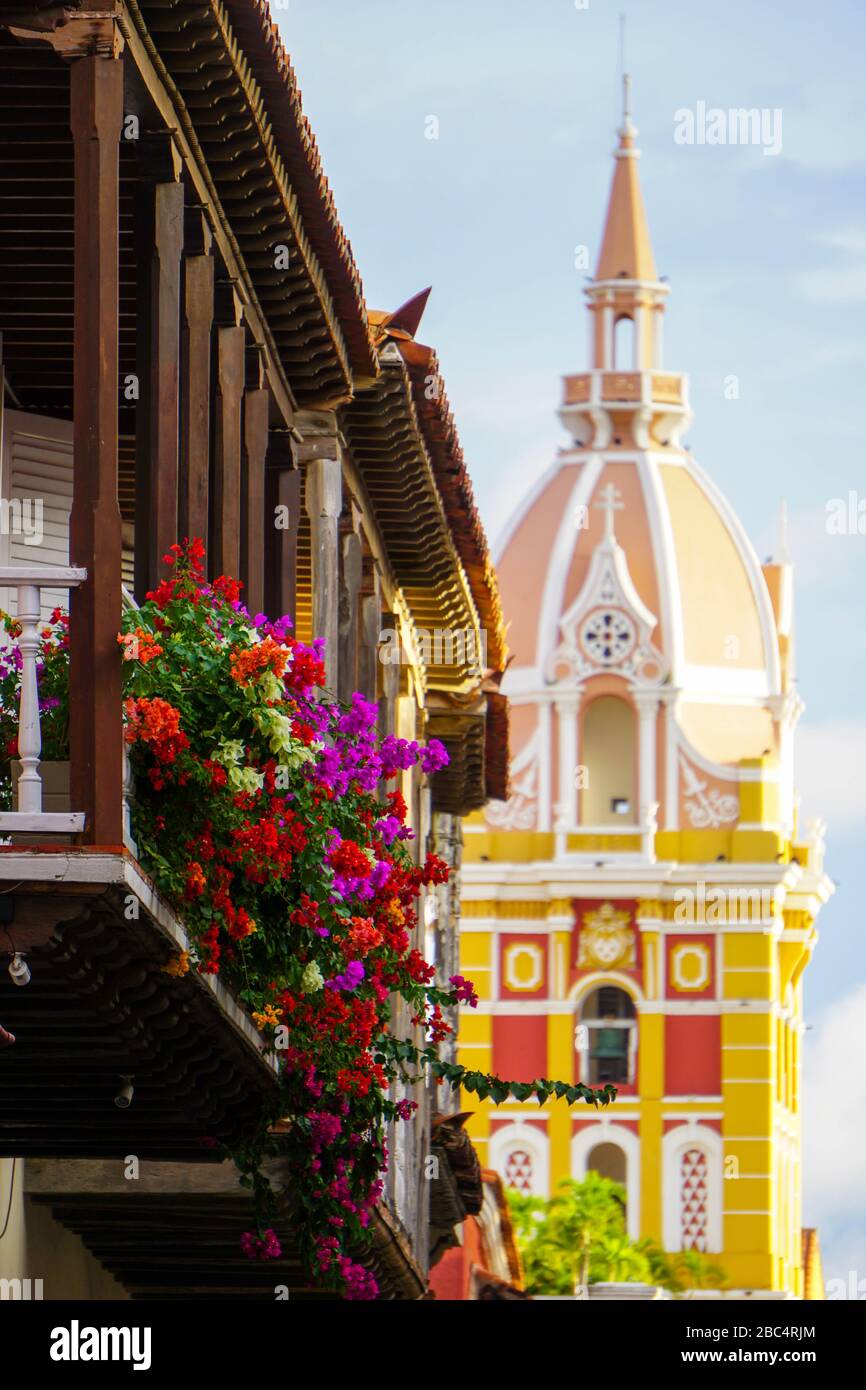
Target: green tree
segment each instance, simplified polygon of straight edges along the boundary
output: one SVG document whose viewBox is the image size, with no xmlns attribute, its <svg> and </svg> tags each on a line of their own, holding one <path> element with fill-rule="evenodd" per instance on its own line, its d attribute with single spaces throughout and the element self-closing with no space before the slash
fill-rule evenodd
<svg viewBox="0 0 866 1390">
<path fill-rule="evenodd" d="M 726 1280 L 724 1270 L 707 1259 L 705 1255 L 695 1250 L 686 1250 L 678 1253 L 675 1259 L 676 1273 L 683 1286 L 687 1289 L 709 1289 L 722 1287 Z"/>
<path fill-rule="evenodd" d="M 725 1283 L 724 1271 L 695 1250 L 670 1255 L 649 1237 L 634 1242 L 628 1236 L 625 1219 L 625 1192 L 621 1185 L 592 1171 L 581 1181 L 570 1179 L 561 1181 L 553 1198 L 545 1199 L 510 1191 L 508 1197 L 517 1241 L 522 1255 L 527 1292 L 538 1295 L 572 1295 L 577 1288 L 598 1282 L 641 1282 L 663 1287 L 676 1296 L 687 1290 L 720 1287 Z"/>
</svg>

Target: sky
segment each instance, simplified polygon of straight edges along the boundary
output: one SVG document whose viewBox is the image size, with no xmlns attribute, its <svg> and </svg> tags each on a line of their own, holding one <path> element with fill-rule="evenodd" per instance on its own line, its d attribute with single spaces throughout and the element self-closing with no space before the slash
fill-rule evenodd
<svg viewBox="0 0 866 1390">
<path fill-rule="evenodd" d="M 596 262 L 620 105 L 618 12 L 624 7 L 643 189 L 659 273 L 670 277 L 664 365 L 689 374 L 695 422 L 686 441 L 737 510 L 763 560 L 778 551 L 780 501 L 787 501 L 791 558 L 795 564 L 798 679 L 806 710 L 796 744 L 804 820 L 819 815 L 828 826 L 827 868 L 838 888 L 820 918 L 821 937 L 806 978 L 805 1224 L 820 1225 L 826 1277 L 866 1285 L 866 1069 L 861 1065 L 866 969 L 862 905 L 866 883 L 866 482 L 861 425 L 866 347 L 866 85 L 862 80 L 866 9 L 861 0 L 726 0 L 425 0 L 271 0 L 371 306 L 391 310 L 428 284 L 433 290 L 418 338 L 435 346 L 488 533 L 493 542 L 512 508 L 567 440 L 554 416 L 561 376 L 587 366 L 579 246 Z M 703 109 L 757 108 L 769 114 L 763 144 L 681 143 L 685 110 L 697 114 Z"/>
</svg>

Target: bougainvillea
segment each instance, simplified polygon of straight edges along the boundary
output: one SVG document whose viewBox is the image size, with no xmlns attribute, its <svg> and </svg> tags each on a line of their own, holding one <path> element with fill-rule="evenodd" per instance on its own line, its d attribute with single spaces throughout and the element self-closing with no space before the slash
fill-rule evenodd
<svg viewBox="0 0 866 1390">
<path fill-rule="evenodd" d="M 68 673 L 69 617 L 60 608 L 54 608 L 47 622 L 40 625 L 37 670 L 43 758 L 55 760 L 68 758 Z M 0 629 L 9 640 L 0 645 L 0 759 L 17 758 L 18 722 L 22 658 L 15 640 L 20 634 L 21 626 L 17 619 L 0 609 Z"/>
<path fill-rule="evenodd" d="M 386 1135 L 390 1121 L 409 1121 L 417 1104 L 393 1096 L 432 1074 L 440 1083 L 494 1100 L 561 1097 L 606 1104 L 615 1092 L 545 1080 L 515 1084 L 441 1060 L 436 1049 L 451 1030 L 442 1009 L 478 1004 L 471 982 L 458 975 L 441 982 L 416 947 L 418 895 L 447 879 L 448 867 L 436 856 L 411 853 L 406 801 L 394 781 L 414 767 L 429 776 L 448 761 L 443 745 L 377 736 L 378 706 L 356 693 L 347 707 L 324 695 L 323 646 L 298 642 L 287 620 L 248 614 L 234 579 L 205 580 L 200 540 L 172 547 L 171 572 L 140 608 L 128 611 L 118 640 L 124 675 L 125 736 L 134 776 L 133 832 L 140 860 L 184 922 L 191 949 L 164 967 L 180 980 L 190 968 L 219 977 L 239 998 L 279 1061 L 279 1099 L 233 1156 L 256 1201 L 256 1229 L 238 1236 L 249 1259 L 277 1259 L 282 1251 L 272 1227 L 279 1207 L 262 1168 L 271 1153 L 284 1155 L 292 1175 L 293 1221 L 312 1277 L 350 1298 L 376 1297 L 376 1279 L 359 1263 L 387 1166 Z M 390 1028 L 395 995 L 407 1002 L 413 1036 L 399 1037 Z"/>
</svg>

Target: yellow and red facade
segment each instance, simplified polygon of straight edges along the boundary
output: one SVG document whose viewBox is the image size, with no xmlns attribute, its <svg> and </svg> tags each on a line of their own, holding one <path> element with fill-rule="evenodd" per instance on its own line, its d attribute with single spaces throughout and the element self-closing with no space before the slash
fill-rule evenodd
<svg viewBox="0 0 866 1390">
<path fill-rule="evenodd" d="M 523 1190 L 550 1194 L 560 1179 L 595 1168 L 625 1183 L 629 1230 L 674 1250 L 696 1248 L 724 1266 L 729 1287 L 803 1296 L 800 1220 L 800 1065 L 803 973 L 816 940 L 815 916 L 829 894 L 820 822 L 801 832 L 794 776 L 794 732 L 802 707 L 793 678 L 792 574 L 786 556 L 762 566 L 729 504 L 680 440 L 690 418 L 687 379 L 662 367 L 662 323 L 669 286 L 657 280 L 637 174 L 634 128 L 625 116 L 598 269 L 587 289 L 592 368 L 566 379 L 560 417 L 571 439 L 519 508 L 505 536 L 498 567 L 514 660 L 502 684 L 512 710 L 512 795 L 468 820 L 462 883 L 461 970 L 477 984 L 479 1008 L 460 1022 L 462 1063 L 514 1080 L 614 1081 L 619 1097 L 607 1112 L 532 1103 L 482 1106 L 471 1125 L 484 1162 Z"/>
</svg>

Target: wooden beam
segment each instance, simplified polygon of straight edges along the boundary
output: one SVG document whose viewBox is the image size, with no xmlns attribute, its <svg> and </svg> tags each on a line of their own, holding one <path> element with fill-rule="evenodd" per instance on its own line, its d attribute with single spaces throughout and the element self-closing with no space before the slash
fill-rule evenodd
<svg viewBox="0 0 866 1390">
<path fill-rule="evenodd" d="M 115 1195 L 131 1196 L 204 1194 L 233 1196 L 249 1201 L 249 1193 L 240 1185 L 238 1170 L 233 1162 L 199 1163 L 141 1160 L 137 1177 L 133 1180 L 127 1179 L 123 1160 L 33 1158 L 27 1160 L 25 1171 L 25 1193 L 36 1196 Z M 275 1177 L 280 1166 L 271 1161 L 269 1165 Z"/>
<path fill-rule="evenodd" d="M 70 66 L 70 120 L 74 149 L 74 368 L 73 497 L 70 521 L 70 564 L 87 568 L 87 580 L 70 594 L 70 729 L 72 809 L 86 813 L 85 842 L 120 846 L 123 836 L 121 671 L 116 640 L 121 614 L 121 521 L 118 503 L 118 293 L 119 241 L 119 142 L 123 110 L 123 59 L 93 56 L 76 59 Z"/>
<path fill-rule="evenodd" d="M 184 262 L 183 323 L 181 345 L 181 430 L 179 530 L 182 536 L 199 537 L 208 545 L 209 458 L 210 436 L 211 344 L 214 307 L 214 262 L 210 253 L 187 255 Z"/>
<path fill-rule="evenodd" d="M 216 328 L 216 386 L 214 420 L 214 444 L 211 519 L 213 537 L 211 551 L 211 570 L 214 575 L 222 573 L 238 578 L 240 571 L 241 424 L 241 404 L 244 385 L 244 357 L 245 331 L 243 327 L 230 326 Z"/>
<path fill-rule="evenodd" d="M 241 570 L 245 585 L 244 598 L 249 612 L 254 616 L 262 610 L 264 602 L 265 548 L 265 469 L 268 444 L 268 427 L 270 404 L 270 392 L 265 388 L 246 390 L 244 397 L 242 504 L 241 513 L 243 520 Z"/>
</svg>

